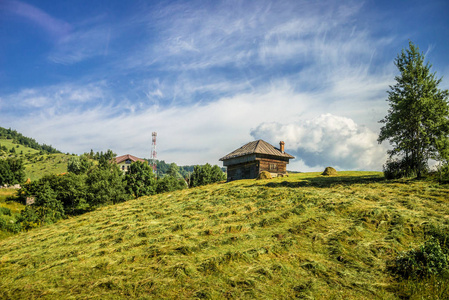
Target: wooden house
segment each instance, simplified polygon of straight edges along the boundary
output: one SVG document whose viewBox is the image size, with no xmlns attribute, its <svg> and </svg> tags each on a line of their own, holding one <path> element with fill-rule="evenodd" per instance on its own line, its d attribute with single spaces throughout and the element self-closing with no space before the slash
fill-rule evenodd
<svg viewBox="0 0 449 300">
<path fill-rule="evenodd" d="M 227 167 L 227 181 L 230 181 L 242 179 L 252 179 L 257 178 L 260 172 L 267 171 L 271 173 L 272 177 L 283 176 L 288 173 L 286 169 L 290 159 L 294 159 L 294 157 L 284 151 L 284 142 L 280 141 L 279 148 L 277 148 L 262 140 L 258 140 L 246 144 L 232 152 L 221 158 L 220 161 L 223 161 L 223 166 Z"/>
<path fill-rule="evenodd" d="M 144 163 L 147 163 L 147 161 L 143 159 L 127 154 L 128 155 L 119 156 L 114 159 L 116 164 L 118 164 L 119 168 L 125 173 L 129 170 L 130 166 L 133 162 L 140 161 Z"/>
</svg>

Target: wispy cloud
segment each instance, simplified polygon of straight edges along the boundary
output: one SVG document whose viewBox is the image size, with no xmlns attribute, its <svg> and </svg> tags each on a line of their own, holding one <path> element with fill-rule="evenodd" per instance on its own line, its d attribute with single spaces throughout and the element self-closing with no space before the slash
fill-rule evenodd
<svg viewBox="0 0 449 300">
<path fill-rule="evenodd" d="M 152 131 L 158 131 L 159 158 L 181 164 L 218 163 L 218 158 L 254 138 L 262 138 L 274 143 L 284 138 L 299 159 L 291 165 L 300 168 L 321 168 L 327 164 L 346 169 L 380 169 L 384 161 L 383 148 L 377 145 L 378 122 L 386 113 L 386 91 L 393 80 L 395 71 L 390 59 L 383 56 L 383 49 L 390 48 L 395 41 L 389 32 L 373 34 L 370 22 L 359 22 L 364 3 L 331 1 L 318 2 L 302 1 L 283 1 L 274 5 L 272 1 L 230 1 L 216 2 L 190 1 L 153 4 L 142 2 L 139 10 L 115 22 L 105 16 L 72 25 L 71 32 L 57 42 L 46 57 L 67 74 L 82 64 L 84 72 L 63 82 L 39 87 L 25 87 L 11 94 L 0 96 L 1 119 L 28 135 L 66 151 L 80 153 L 86 151 L 111 149 L 123 154 L 127 152 L 148 158 Z M 17 119 L 17 111 L 27 120 Z"/>
<path fill-rule="evenodd" d="M 73 64 L 92 58 L 99 56 L 107 56 L 109 53 L 109 46 L 111 38 L 111 29 L 107 26 L 100 26 L 88 29 L 77 29 L 57 42 L 54 48 L 48 57 L 50 61 L 62 64 Z"/>
<path fill-rule="evenodd" d="M 24 2 L 14 0 L 5 0 L 0 2 L 0 7 L 5 11 L 30 21 L 37 25 L 48 33 L 57 38 L 61 38 L 65 36 L 70 32 L 71 26 L 67 22 L 58 19 L 50 15 L 44 11 L 35 6 L 28 4 Z"/>
</svg>

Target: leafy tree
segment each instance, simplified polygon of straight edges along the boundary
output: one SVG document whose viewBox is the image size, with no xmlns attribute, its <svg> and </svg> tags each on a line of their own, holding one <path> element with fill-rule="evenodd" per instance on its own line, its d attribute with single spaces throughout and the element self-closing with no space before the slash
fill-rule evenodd
<svg viewBox="0 0 449 300">
<path fill-rule="evenodd" d="M 221 181 L 226 179 L 226 176 L 219 166 L 216 165 L 213 167 L 208 163 L 200 167 L 199 165 L 195 166 L 190 178 L 190 186 L 193 187 L 210 184 Z"/>
<path fill-rule="evenodd" d="M 50 176 L 47 176 L 38 181 L 27 184 L 18 192 L 23 197 L 35 197 L 35 203 L 31 205 L 29 209 L 23 212 L 20 221 L 31 224 L 35 224 L 35 226 L 29 226 L 34 227 L 46 223 L 53 223 L 66 216 L 62 202 L 57 199 L 57 193 L 53 190 L 52 185 L 55 178 L 55 174 Z"/>
<path fill-rule="evenodd" d="M 87 199 L 89 204 L 93 206 L 97 206 L 105 204 L 114 204 L 128 200 L 129 197 L 126 191 L 126 183 L 122 172 L 116 164 L 103 162 L 93 169 L 88 173 L 86 182 L 87 184 Z"/>
<path fill-rule="evenodd" d="M 36 193 L 35 198 L 35 202 L 32 206 L 38 207 L 37 213 L 42 223 L 53 223 L 60 219 L 65 217 L 65 214 L 62 202 L 57 199 L 57 193 L 51 188 L 49 183 L 45 183 Z"/>
<path fill-rule="evenodd" d="M 137 198 L 146 195 L 152 195 L 156 193 L 156 180 L 155 180 L 152 168 L 146 163 L 144 163 L 137 161 L 131 164 L 129 169 L 125 176 L 126 184 L 126 189 L 133 197 Z"/>
<path fill-rule="evenodd" d="M 66 213 L 70 215 L 76 215 L 84 212 L 89 210 L 89 206 L 87 202 L 87 194 L 86 175 L 77 175 L 73 173 L 69 173 L 62 176 L 58 176 L 52 175 L 56 178 L 55 185 L 52 187 L 57 194 L 57 198 L 62 204 Z"/>
<path fill-rule="evenodd" d="M 175 178 L 181 177 L 180 176 L 179 171 L 179 167 L 175 164 L 177 163 L 171 163 L 168 170 L 166 174 Z"/>
<path fill-rule="evenodd" d="M 157 180 L 157 186 L 156 191 L 159 195 L 159 193 L 169 192 L 177 190 L 185 189 L 187 186 L 184 180 L 182 179 L 176 178 L 172 176 L 166 176 L 161 179 Z"/>
<path fill-rule="evenodd" d="M 425 57 L 413 43 L 409 41 L 409 48 L 401 52 L 395 60 L 395 64 L 401 74 L 395 77 L 396 84 L 390 87 L 387 100 L 390 106 L 387 116 L 379 122 L 385 124 L 381 129 L 378 140 L 379 144 L 387 139 L 393 148 L 387 152 L 391 158 L 398 157 L 399 161 L 391 160 L 396 164 L 409 170 L 407 175 L 415 174 L 419 179 L 427 167 L 428 159 L 442 159 L 448 155 L 441 150 L 448 144 L 449 122 L 448 90 L 439 90 L 438 86 L 442 79 L 437 79 L 435 73 L 430 72 L 431 64 L 424 62 Z"/>
<path fill-rule="evenodd" d="M 73 173 L 77 175 L 86 173 L 93 165 L 94 164 L 90 161 L 86 155 L 83 155 L 79 156 L 73 156 L 69 158 L 67 166 L 67 171 Z"/>
<path fill-rule="evenodd" d="M 211 181 L 212 183 L 221 181 L 226 180 L 226 175 L 223 171 L 218 165 L 214 165 L 211 170 Z"/>
<path fill-rule="evenodd" d="M 9 158 L 0 160 L 0 185 L 8 184 L 9 185 L 17 184 L 23 182 L 25 179 L 25 168 L 21 159 Z"/>
</svg>

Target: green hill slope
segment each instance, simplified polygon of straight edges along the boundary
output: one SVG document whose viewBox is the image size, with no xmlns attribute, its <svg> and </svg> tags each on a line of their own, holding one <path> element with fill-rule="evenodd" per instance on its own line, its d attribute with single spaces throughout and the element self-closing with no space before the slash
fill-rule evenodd
<svg viewBox="0 0 449 300">
<path fill-rule="evenodd" d="M 398 251 L 405 250 L 423 243 L 425 227 L 431 224 L 447 225 L 449 221 L 448 186 L 416 181 L 384 182 L 380 173 L 342 172 L 336 177 L 325 177 L 309 173 L 270 180 L 246 180 L 208 186 L 147 197 L 108 207 L 0 241 L 0 298 L 13 299 L 66 299 L 77 298 L 108 299 L 138 298 L 145 299 L 184 299 L 189 298 L 230 299 L 399 299 L 398 286 L 385 271 L 386 261 L 396 256 Z M 424 292 L 435 293 L 431 288 Z"/>
<path fill-rule="evenodd" d="M 49 154 L 42 150 L 38 150 L 16 143 L 10 139 L 4 139 L 0 138 L 0 158 L 5 158 L 10 157 L 21 158 L 24 162 L 26 177 L 32 180 L 38 179 L 45 175 L 52 174 L 59 174 L 67 171 L 67 162 L 70 155 L 59 153 L 53 153 Z M 14 149 L 12 153 L 12 149 Z"/>
</svg>

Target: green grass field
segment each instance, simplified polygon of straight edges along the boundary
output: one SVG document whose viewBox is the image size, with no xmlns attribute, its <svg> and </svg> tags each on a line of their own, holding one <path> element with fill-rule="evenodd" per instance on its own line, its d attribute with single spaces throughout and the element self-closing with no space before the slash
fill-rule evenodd
<svg viewBox="0 0 449 300">
<path fill-rule="evenodd" d="M 35 154 L 39 153 L 39 151 L 28 147 L 16 144 L 13 143 L 13 140 L 7 139 L 0 139 L 0 147 L 2 146 L 6 147 L 8 151 L 14 148 L 15 153 L 18 154 L 26 155 L 27 154 Z"/>
<path fill-rule="evenodd" d="M 14 214 L 17 214 L 21 212 L 25 207 L 25 206 L 19 203 L 12 200 L 13 197 L 14 199 L 17 193 L 17 190 L 13 189 L 6 189 L 2 188 L 1 190 L 0 188 L 0 208 L 5 208 L 10 210 L 11 214 L 5 217 L 0 214 L 0 219 L 4 219 L 6 221 L 10 221 L 14 222 L 15 221 Z M 6 231 L 2 230 L 0 226 L 0 240 L 1 240 L 13 235 L 13 233 Z"/>
<path fill-rule="evenodd" d="M 405 282 L 398 284 L 385 270 L 386 262 L 399 252 L 423 244 L 425 227 L 431 224 L 441 226 L 449 224 L 449 186 L 430 182 L 409 180 L 397 181 L 385 181 L 379 172 L 340 172 L 336 177 L 324 177 L 316 173 L 293 174 L 289 177 L 269 180 L 245 180 L 223 183 L 142 198 L 117 205 L 104 207 L 93 212 L 20 234 L 0 241 L 0 299 L 121 299 L 126 298 L 149 299 L 426 299 L 447 299 L 449 293 L 443 289 L 449 282 L 438 280 L 423 282 L 422 287 Z"/>
<path fill-rule="evenodd" d="M 0 156 L 4 158 L 9 157 L 14 157 L 23 159 L 25 168 L 26 177 L 33 181 L 38 179 L 46 175 L 63 173 L 67 171 L 67 162 L 70 155 L 60 153 L 52 154 L 40 154 L 40 151 L 13 143 L 12 140 L 0 139 L 0 147 L 5 146 L 9 151 Z M 9 152 L 10 148 L 15 148 L 15 155 Z"/>
</svg>

